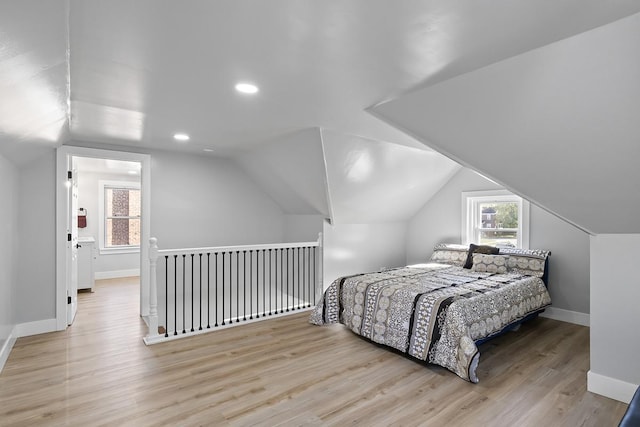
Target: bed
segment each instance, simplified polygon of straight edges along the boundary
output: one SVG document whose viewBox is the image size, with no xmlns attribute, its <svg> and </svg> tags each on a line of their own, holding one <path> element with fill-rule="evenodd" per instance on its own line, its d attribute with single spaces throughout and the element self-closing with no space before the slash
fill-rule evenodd
<svg viewBox="0 0 640 427">
<path fill-rule="evenodd" d="M 467 381 L 478 383 L 476 372 L 479 359 L 478 345 L 536 316 L 552 303 L 547 288 L 549 251 L 506 248 L 497 249 L 489 246 L 438 244 L 428 263 L 338 278 L 327 289 L 310 316 L 310 322 L 317 325 L 341 323 L 357 334 L 375 343 L 390 347 L 412 358 L 445 367 Z"/>
</svg>

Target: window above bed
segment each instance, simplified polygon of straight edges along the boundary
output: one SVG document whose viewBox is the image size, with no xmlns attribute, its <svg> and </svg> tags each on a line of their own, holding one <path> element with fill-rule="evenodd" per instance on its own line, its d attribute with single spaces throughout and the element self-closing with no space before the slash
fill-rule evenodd
<svg viewBox="0 0 640 427">
<path fill-rule="evenodd" d="M 518 196 L 505 190 L 484 191 L 462 192 L 462 243 L 467 244 L 473 243 L 483 245 L 488 245 L 502 247 L 511 247 L 528 249 L 529 243 L 529 203 Z"/>
</svg>

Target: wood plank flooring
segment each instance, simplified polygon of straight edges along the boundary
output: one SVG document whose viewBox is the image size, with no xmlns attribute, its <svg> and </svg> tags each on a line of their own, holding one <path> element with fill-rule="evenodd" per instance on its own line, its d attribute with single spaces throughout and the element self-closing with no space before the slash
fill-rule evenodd
<svg viewBox="0 0 640 427">
<path fill-rule="evenodd" d="M 627 405 L 586 392 L 586 372 L 589 366 L 588 328 L 541 318 L 522 326 L 520 330 L 480 346 L 479 384 L 467 383 L 443 368 L 426 366 L 362 340 L 340 325 L 319 327 L 307 323 L 308 312 L 147 347 L 141 341 L 146 329 L 138 316 L 137 279 L 99 281 L 94 293 L 80 293 L 79 311 L 74 325 L 65 331 L 18 339 L 0 378 L 0 426 L 74 425 L 81 426 L 115 425 L 146 426 L 158 425 L 257 426 L 333 425 L 402 426 L 616 426 Z"/>
</svg>

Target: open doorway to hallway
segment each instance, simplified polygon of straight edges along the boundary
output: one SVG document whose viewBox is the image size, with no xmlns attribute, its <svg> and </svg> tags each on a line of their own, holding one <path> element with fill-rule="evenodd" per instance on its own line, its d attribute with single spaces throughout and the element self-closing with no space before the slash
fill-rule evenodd
<svg viewBox="0 0 640 427">
<path fill-rule="evenodd" d="M 140 173 L 143 165 L 138 161 L 127 161 L 88 157 L 73 156 L 72 162 L 77 183 L 77 220 L 77 284 L 78 292 L 95 292 L 96 281 L 105 280 L 101 286 L 108 286 L 109 280 L 127 278 L 129 282 L 136 280 L 139 288 L 141 231 L 141 206 L 142 194 Z M 78 305 L 82 304 L 83 298 L 78 298 Z"/>
<path fill-rule="evenodd" d="M 119 278 L 96 280 L 93 292 L 85 291 L 80 292 L 78 296 L 79 303 L 78 313 L 69 337 L 76 336 L 75 329 L 84 330 L 90 329 L 94 332 L 99 334 L 102 339 L 111 344 L 121 342 L 126 336 L 127 345 L 132 346 L 140 342 L 140 336 L 146 334 L 146 327 L 138 315 L 139 295 L 139 278 L 134 277 Z M 123 325 L 126 325 L 127 332 L 123 332 Z"/>
<path fill-rule="evenodd" d="M 148 243 L 150 235 L 150 155 L 80 147 L 62 146 L 57 150 L 57 229 L 56 328 L 61 331 L 71 324 L 77 308 L 78 289 L 94 290 L 96 280 L 132 277 L 139 283 L 139 310 L 136 314 L 145 319 L 149 312 L 149 270 Z"/>
</svg>

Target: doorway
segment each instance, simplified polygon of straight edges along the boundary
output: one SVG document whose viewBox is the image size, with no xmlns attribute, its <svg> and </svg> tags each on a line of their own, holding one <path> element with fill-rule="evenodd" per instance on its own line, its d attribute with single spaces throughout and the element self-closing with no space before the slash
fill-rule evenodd
<svg viewBox="0 0 640 427">
<path fill-rule="evenodd" d="M 121 277 L 140 274 L 140 314 L 146 321 L 149 311 L 149 274 L 148 243 L 150 235 L 150 155 L 77 147 L 63 146 L 58 149 L 56 178 L 57 192 L 57 231 L 56 328 L 63 331 L 71 322 L 77 308 L 77 288 L 87 287 L 86 276 L 86 264 L 81 267 L 79 277 L 77 260 L 86 246 L 93 250 L 95 279 Z M 131 215 L 123 215 L 123 208 L 116 212 L 117 217 L 105 218 L 105 199 L 107 205 L 114 202 L 114 195 L 120 205 L 131 209 Z M 72 204 L 74 187 L 79 197 L 77 207 Z M 74 186 L 74 182 L 78 182 L 78 187 Z"/>
<path fill-rule="evenodd" d="M 73 226 L 77 226 L 77 242 L 76 246 L 78 255 L 77 276 L 78 291 L 94 291 L 96 281 L 107 279 L 120 279 L 140 276 L 141 212 L 141 197 L 140 172 L 143 166 L 139 162 L 72 156 L 73 182 L 77 182 L 77 220 L 72 218 Z M 72 241 L 76 237 L 72 232 Z"/>
</svg>

